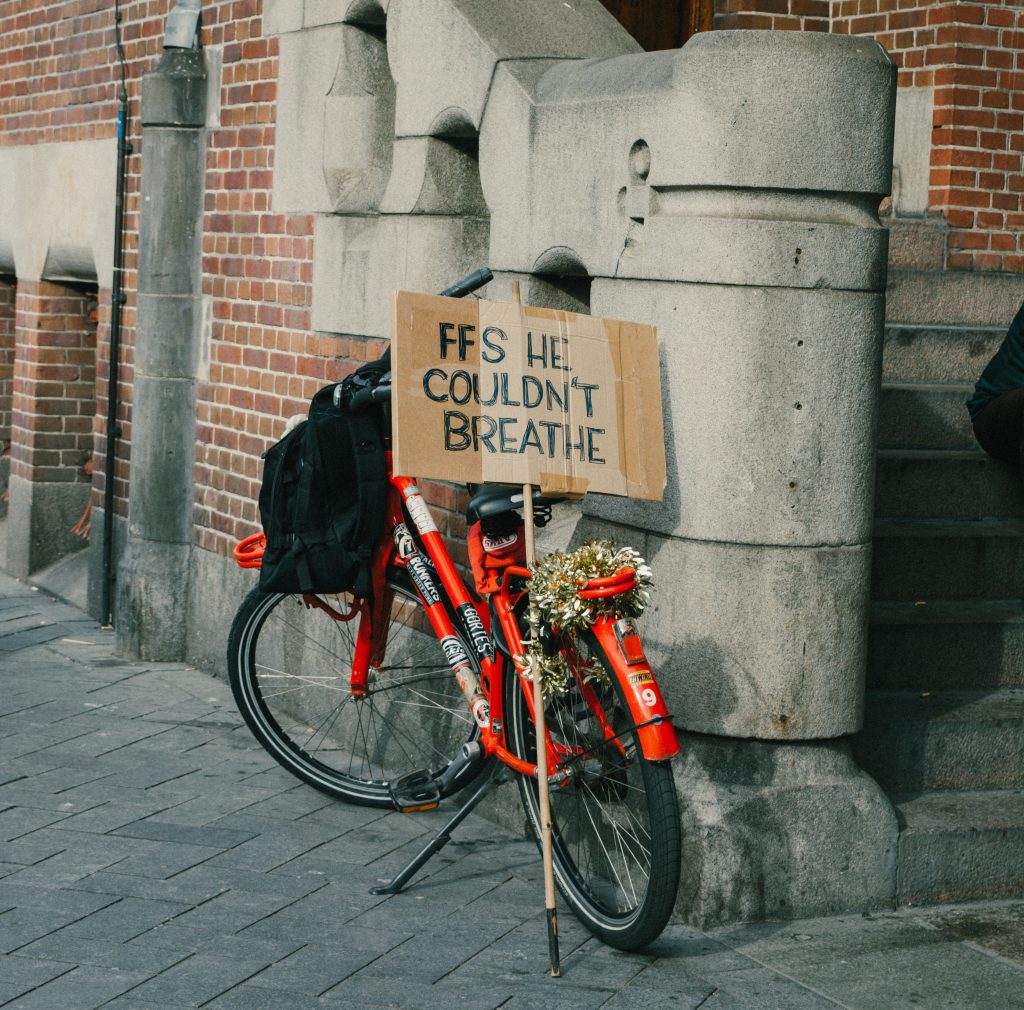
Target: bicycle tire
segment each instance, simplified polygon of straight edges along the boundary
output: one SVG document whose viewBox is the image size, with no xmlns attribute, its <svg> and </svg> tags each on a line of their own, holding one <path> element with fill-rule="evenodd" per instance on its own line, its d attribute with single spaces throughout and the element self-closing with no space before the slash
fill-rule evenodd
<svg viewBox="0 0 1024 1010">
<path fill-rule="evenodd" d="M 228 647 L 228 673 L 236 704 L 253 735 L 272 757 L 298 778 L 332 796 L 365 806 L 392 807 L 391 783 L 407 774 L 423 771 L 440 776 L 465 743 L 478 737 L 478 729 L 426 617 L 422 602 L 402 574 L 395 571 L 387 581 L 394 594 L 383 662 L 371 670 L 367 693 L 358 699 L 347 688 L 359 618 L 343 624 L 320 609 L 305 607 L 301 596 L 252 590 L 242 602 L 232 624 Z M 480 770 L 478 763 L 467 766 L 442 794 L 449 795 L 468 785 Z M 330 594 L 319 597 L 342 613 L 349 611 L 351 596 Z"/>
<path fill-rule="evenodd" d="M 623 692 L 605 653 L 591 632 L 574 635 L 549 633 L 563 653 L 600 661 L 608 676 L 607 684 L 591 682 L 606 717 L 626 751 L 607 743 L 576 682 L 571 681 L 565 693 L 544 699 L 547 730 L 555 744 L 573 749 L 578 758 L 570 763 L 577 774 L 550 789 L 554 871 L 559 889 L 580 919 L 594 935 L 615 948 L 632 951 L 646 946 L 662 932 L 672 913 L 679 881 L 681 850 L 680 815 L 671 770 L 667 763 L 648 762 L 642 755 Z M 517 674 L 506 677 L 506 712 L 509 748 L 519 757 L 535 762 L 535 729 Z M 541 838 L 537 781 L 518 775 L 520 795 L 539 847 Z"/>
</svg>

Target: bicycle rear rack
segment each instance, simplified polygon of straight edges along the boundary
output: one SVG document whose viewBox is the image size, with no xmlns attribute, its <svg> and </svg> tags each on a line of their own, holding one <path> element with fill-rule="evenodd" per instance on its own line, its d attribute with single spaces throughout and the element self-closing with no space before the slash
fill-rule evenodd
<svg viewBox="0 0 1024 1010">
<path fill-rule="evenodd" d="M 242 568 L 260 568 L 267 541 L 262 531 L 245 538 L 236 544 L 232 552 L 237 565 Z"/>
</svg>

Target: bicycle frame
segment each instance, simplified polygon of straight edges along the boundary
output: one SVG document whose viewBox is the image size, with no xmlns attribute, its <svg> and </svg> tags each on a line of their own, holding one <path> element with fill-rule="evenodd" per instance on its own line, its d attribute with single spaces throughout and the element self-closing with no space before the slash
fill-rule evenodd
<svg viewBox="0 0 1024 1010">
<path fill-rule="evenodd" d="M 507 660 L 497 652 L 491 632 L 491 607 L 473 600 L 448 552 L 422 494 L 412 478 L 391 474 L 386 525 L 389 534 L 379 541 L 372 561 L 373 607 L 365 600 L 352 614 L 338 614 L 314 598 L 307 598 L 307 604 L 329 610 L 336 619 L 360 618 L 349 688 L 356 694 L 366 691 L 371 667 L 382 662 L 387 621 L 375 619 L 374 608 L 382 615 L 389 611 L 393 596 L 388 590 L 387 573 L 390 568 L 405 569 L 423 603 L 426 615 L 479 729 L 479 741 L 485 752 L 520 774 L 536 777 L 538 767 L 508 751 L 504 741 L 503 686 Z M 612 673 L 621 684 L 637 731 L 640 748 L 647 760 L 664 761 L 679 752 L 678 740 L 659 687 L 643 651 L 638 634 L 630 621 L 600 618 L 590 628 L 613 666 Z M 513 565 L 506 572 L 500 592 L 494 595 L 494 610 L 512 660 L 526 651 L 515 611 L 524 591 L 511 588 L 515 577 L 529 578 L 531 572 Z M 562 766 L 567 755 L 548 733 L 546 744 L 550 780 L 555 784 L 568 778 Z M 595 693 L 589 685 L 580 685 L 587 703 L 611 744 L 621 748 L 616 732 L 608 725 Z M 472 643 L 478 672 L 462 645 L 461 635 Z M 532 690 L 523 689 L 527 705 L 534 716 Z M 418 547 L 408 523 L 413 526 L 424 553 Z M 387 462 L 391 473 L 392 456 L 388 451 Z M 462 625 L 457 632 L 453 616 Z"/>
</svg>

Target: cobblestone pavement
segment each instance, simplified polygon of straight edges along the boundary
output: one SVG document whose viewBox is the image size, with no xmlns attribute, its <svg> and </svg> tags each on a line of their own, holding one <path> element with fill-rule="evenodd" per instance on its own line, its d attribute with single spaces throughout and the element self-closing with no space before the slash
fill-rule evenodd
<svg viewBox="0 0 1024 1010">
<path fill-rule="evenodd" d="M 394 872 L 444 817 L 376 812 L 332 801 L 278 769 L 242 728 L 225 683 L 182 664 L 135 662 L 113 656 L 113 635 L 67 604 L 0 575 L 0 1006 L 22 1010 L 184 1010 L 309 1010 L 313 1008 L 609 1008 L 735 1010 L 739 1008 L 1024 1008 L 1024 902 L 739 927 L 706 934 L 675 925 L 644 955 L 616 953 L 589 937 L 567 911 L 560 918 L 564 975 L 548 979 L 538 856 L 532 845 L 474 815 L 408 892 L 388 898 L 370 896 L 368 886 Z"/>
</svg>

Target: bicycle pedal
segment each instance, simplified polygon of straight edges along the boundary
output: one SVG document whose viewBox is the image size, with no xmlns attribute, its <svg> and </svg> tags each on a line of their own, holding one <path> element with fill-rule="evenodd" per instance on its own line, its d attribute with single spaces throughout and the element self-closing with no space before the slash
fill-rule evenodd
<svg viewBox="0 0 1024 1010">
<path fill-rule="evenodd" d="M 392 802 L 398 811 L 406 813 L 428 811 L 438 807 L 441 799 L 439 787 L 433 776 L 426 769 L 407 774 L 389 784 L 389 790 Z"/>
</svg>

